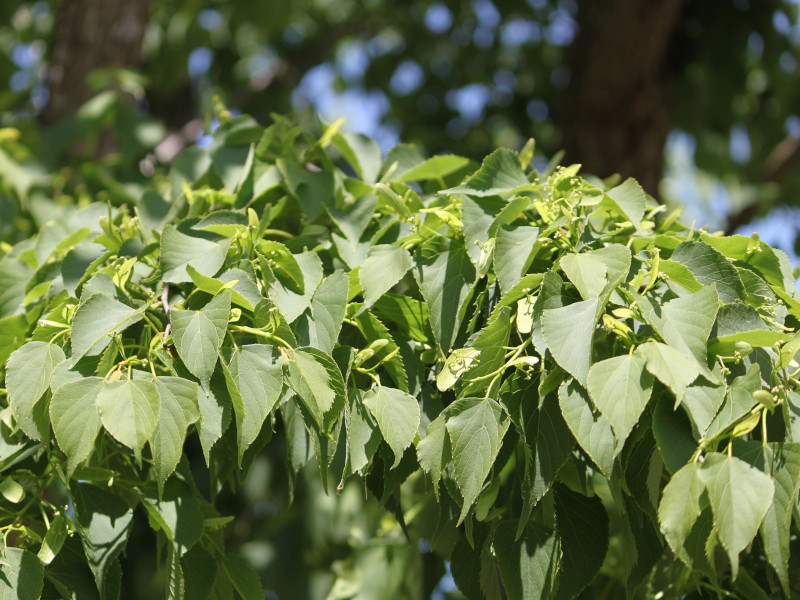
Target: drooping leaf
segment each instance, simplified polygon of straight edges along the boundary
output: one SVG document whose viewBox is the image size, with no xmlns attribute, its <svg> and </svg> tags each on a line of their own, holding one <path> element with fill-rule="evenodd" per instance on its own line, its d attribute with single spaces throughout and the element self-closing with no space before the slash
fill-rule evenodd
<svg viewBox="0 0 800 600">
<path fill-rule="evenodd" d="M 364 404 L 361 391 L 356 389 L 350 389 L 348 396 L 350 421 L 347 431 L 348 436 L 350 468 L 352 472 L 359 472 L 367 465 L 379 446 L 381 437 L 378 426 L 373 416 Z"/>
<path fill-rule="evenodd" d="M 132 449 L 137 460 L 141 460 L 141 448 L 149 441 L 158 420 L 160 409 L 160 397 L 157 386 L 151 381 L 141 379 L 106 381 L 97 396 L 95 402 L 103 427 L 118 441 Z"/>
<path fill-rule="evenodd" d="M 475 282 L 476 273 L 463 244 L 449 239 L 435 238 L 417 250 L 415 275 L 426 303 L 433 333 L 442 350 L 447 353 L 452 349 L 465 309 L 466 299 Z"/>
<path fill-rule="evenodd" d="M 610 423 L 602 414 L 593 414 L 592 404 L 586 391 L 576 381 L 562 383 L 558 391 L 559 403 L 563 417 L 574 437 L 586 453 L 606 476 L 611 476 L 618 445 Z"/>
<path fill-rule="evenodd" d="M 294 351 L 288 364 L 289 384 L 308 410 L 321 431 L 329 433 L 344 408 L 345 396 L 345 389 L 341 373 L 332 358 L 313 348 L 302 348 Z"/>
<path fill-rule="evenodd" d="M 125 548 L 132 524 L 133 511 L 126 501 L 110 492 L 97 486 L 79 482 L 73 489 L 73 500 L 75 507 L 77 529 L 80 536 L 89 565 L 94 575 L 101 598 L 106 597 L 111 571 L 113 571 L 116 557 Z"/>
<path fill-rule="evenodd" d="M 396 468 L 400 463 L 406 448 L 412 443 L 419 427 L 420 415 L 420 409 L 417 400 L 407 393 L 397 389 L 381 386 L 373 388 L 364 395 L 363 402 L 374 416 L 382 434 L 394 454 L 395 460 L 391 468 Z"/>
<path fill-rule="evenodd" d="M 587 378 L 591 364 L 593 338 L 599 315 L 598 310 L 601 302 L 594 298 L 559 308 L 545 309 L 542 315 L 542 332 L 548 348 L 559 365 L 577 379 L 582 385 L 586 385 Z"/>
<path fill-rule="evenodd" d="M 221 563 L 230 581 L 243 600 L 263 600 L 264 593 L 260 578 L 251 565 L 240 555 L 236 554 L 226 553 Z"/>
<path fill-rule="evenodd" d="M 790 585 L 789 568 L 792 514 L 800 485 L 800 445 L 790 442 L 765 444 L 755 441 L 744 441 L 736 439 L 734 443 L 734 452 L 736 456 L 772 477 L 775 487 L 774 498 L 760 526 L 760 533 L 767 559 L 775 570 L 786 594 L 790 596 Z"/>
<path fill-rule="evenodd" d="M 428 425 L 425 438 L 418 443 L 416 449 L 420 466 L 432 479 L 436 496 L 438 499 L 438 485 L 451 459 L 451 444 L 446 425 L 447 413 L 443 412 Z"/>
<path fill-rule="evenodd" d="M 449 417 L 446 424 L 451 443 L 455 477 L 464 500 L 458 523 L 464 520 L 476 498 L 486 477 L 491 469 L 499 451 L 503 437 L 509 425 L 509 421 L 500 405 L 490 399 L 467 398 L 458 401 L 448 408 Z"/>
<path fill-rule="evenodd" d="M 558 548 L 557 537 L 553 531 L 538 522 L 532 522 L 525 528 L 523 536 L 516 540 L 517 524 L 513 521 L 502 521 L 494 531 L 493 543 L 505 590 L 509 598 L 524 600 L 543 600 L 549 597 L 555 586 L 558 561 Z"/>
<path fill-rule="evenodd" d="M 179 555 L 183 555 L 199 541 L 203 533 L 204 527 L 204 520 L 200 504 L 191 487 L 186 483 L 177 478 L 173 478 L 165 485 L 162 493 L 157 494 L 155 487 L 151 484 L 142 487 L 142 500 L 151 522 L 164 533 Z"/>
<path fill-rule="evenodd" d="M 177 352 L 190 372 L 205 384 L 209 381 L 213 372 L 227 327 L 231 301 L 230 291 L 225 290 L 209 302 L 206 306 L 199 310 L 170 310 L 170 319 L 172 327 L 172 334 Z"/>
<path fill-rule="evenodd" d="M 559 571 L 559 597 L 569 600 L 579 594 L 592 581 L 602 565 L 608 548 L 609 530 L 609 519 L 602 502 L 598 496 L 588 497 L 573 491 L 564 485 L 558 485 L 555 492 L 556 528 L 560 539 L 562 556 Z"/>
<path fill-rule="evenodd" d="M 506 293 L 519 282 L 527 266 L 539 234 L 539 228 L 525 225 L 513 226 L 498 227 L 496 235 L 494 253 L 494 268 L 501 290 Z"/>
<path fill-rule="evenodd" d="M 255 441 L 259 434 L 266 418 L 274 409 L 280 399 L 283 386 L 283 361 L 279 351 L 275 346 L 264 344 L 250 344 L 234 349 L 227 364 L 233 389 L 229 386 L 231 396 L 240 398 L 241 402 L 234 401 L 233 405 L 236 421 L 240 465 L 244 451 Z"/>
<path fill-rule="evenodd" d="M 38 341 L 31 341 L 23 345 L 13 352 L 9 358 L 6 367 L 5 385 L 8 392 L 9 404 L 14 415 L 16 422 L 21 424 L 28 418 L 37 402 L 49 387 L 55 367 L 67 358 L 59 346 Z"/>
<path fill-rule="evenodd" d="M 700 466 L 696 463 L 688 463 L 674 474 L 663 490 L 658 510 L 658 520 L 665 537 L 673 552 L 677 555 L 684 552 L 683 545 L 701 512 L 700 499 L 701 495 L 705 489 L 705 485 L 700 473 Z"/>
<path fill-rule="evenodd" d="M 636 298 L 643 315 L 668 345 L 676 349 L 693 355 L 701 366 L 705 366 L 707 342 L 719 307 L 719 299 L 714 285 L 706 287 L 695 293 L 676 298 L 661 306 L 645 298 Z"/>
<path fill-rule="evenodd" d="M 558 472 L 574 448 L 574 439 L 561 413 L 556 394 L 539 395 L 538 385 L 536 381 L 519 381 L 506 393 L 501 395 L 501 400 L 508 410 L 511 419 L 524 443 L 525 467 L 522 488 L 523 506 L 516 535 L 521 535 L 533 508 L 551 487 Z"/>
<path fill-rule="evenodd" d="M 566 254 L 560 258 L 560 266 L 569 279 L 576 287 L 584 300 L 590 300 L 598 297 L 607 283 L 608 269 L 604 263 L 596 258 L 590 253 L 581 254 Z"/>
<path fill-rule="evenodd" d="M 303 314 L 297 323 L 297 334 L 299 342 L 304 345 L 312 346 L 326 353 L 331 353 L 337 341 L 345 314 L 348 288 L 348 277 L 341 271 L 336 271 L 324 280 L 319 286 L 313 296 L 310 310 Z"/>
<path fill-rule="evenodd" d="M 55 436 L 60 448 L 64 451 L 68 459 L 68 472 L 72 472 L 78 464 L 88 457 L 94 446 L 94 442 L 102 424 L 96 406 L 96 399 L 103 384 L 103 379 L 95 377 L 77 379 L 66 383 L 57 388 L 50 403 L 49 412 Z"/>
<path fill-rule="evenodd" d="M 75 313 L 72 324 L 72 329 L 70 337 L 72 351 L 71 360 L 73 364 L 85 355 L 94 356 L 101 353 L 111 341 L 113 335 L 121 332 L 142 319 L 141 313 L 147 307 L 133 308 L 102 294 L 93 294 L 81 303 Z"/>
<path fill-rule="evenodd" d="M 734 579 L 738 571 L 739 555 L 755 536 L 773 500 L 775 486 L 771 477 L 737 458 L 717 453 L 708 453 L 701 467 L 701 476 L 705 482 L 718 536 L 730 559 Z"/>
<path fill-rule="evenodd" d="M 659 342 L 641 344 L 636 350 L 636 354 L 645 359 L 647 370 L 671 390 L 679 403 L 682 400 L 686 389 L 699 375 L 700 371 L 695 360 L 685 353 Z"/>
<path fill-rule="evenodd" d="M 620 444 L 625 441 L 642 413 L 652 393 L 653 377 L 645 368 L 645 360 L 638 355 L 624 355 L 601 361 L 592 365 L 587 378 L 587 387 L 589 394 L 598 410 L 608 419 Z"/>
<path fill-rule="evenodd" d="M 188 426 L 199 419 L 198 395 L 199 391 L 198 385 L 194 382 L 177 377 L 161 376 L 154 380 L 159 395 L 160 405 L 157 422 L 149 441 L 153 458 L 153 464 L 159 489 L 163 489 L 164 482 L 175 469 L 181 457 Z"/>
<path fill-rule="evenodd" d="M 43 566 L 35 554 L 25 549 L 13 547 L 6 547 L 3 552 L 3 559 L 0 565 L 0 597 L 4 600 L 38 600 L 41 596 L 43 584 L 44 570 Z"/>
</svg>

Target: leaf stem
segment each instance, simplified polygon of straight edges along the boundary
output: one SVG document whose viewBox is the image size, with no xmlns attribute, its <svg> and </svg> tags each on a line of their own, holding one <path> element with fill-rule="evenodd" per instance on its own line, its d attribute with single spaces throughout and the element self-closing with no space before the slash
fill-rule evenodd
<svg viewBox="0 0 800 600">
<path fill-rule="evenodd" d="M 236 325 L 229 330 L 232 331 L 251 334 L 262 338 L 271 340 L 288 349 L 292 348 L 291 344 L 279 337 L 271 333 L 261 330 L 242 325 Z"/>
</svg>

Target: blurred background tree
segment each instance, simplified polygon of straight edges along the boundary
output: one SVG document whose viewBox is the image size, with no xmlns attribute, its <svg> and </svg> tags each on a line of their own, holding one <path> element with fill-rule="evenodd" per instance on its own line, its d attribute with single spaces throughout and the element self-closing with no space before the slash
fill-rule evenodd
<svg viewBox="0 0 800 600">
<path fill-rule="evenodd" d="M 4 0 L 0 5 L 0 238 L 5 246 L 23 240 L 61 214 L 93 201 L 134 202 L 190 144 L 208 144 L 215 96 L 234 112 L 248 113 L 267 125 L 275 112 L 306 122 L 347 118 L 345 127 L 375 137 L 385 151 L 400 140 L 417 144 L 428 154 L 450 152 L 478 159 L 499 145 L 520 148 L 528 137 L 535 138 L 537 167 L 565 150 L 564 161 L 581 163 L 588 174 L 635 176 L 649 192 L 664 202 L 684 206 L 688 221 L 729 232 L 758 230 L 764 239 L 794 255 L 800 235 L 800 30 L 797 0 L 526 0 L 419 0 L 412 2 L 393 0 Z M 394 560 L 399 572 L 423 573 L 419 581 L 375 579 L 374 597 L 403 597 L 405 586 L 421 586 L 424 593 L 441 599 L 455 593 L 427 548 L 409 549 L 399 529 L 372 500 L 365 509 L 363 489 L 348 487 L 338 502 L 322 495 L 313 469 L 299 478 L 296 503 L 289 509 L 282 443 L 272 443 L 254 463 L 241 495 L 222 494 L 220 501 L 237 519 L 228 533 L 281 598 L 325 597 L 336 578 L 331 597 L 347 597 L 348 580 Z M 163 582 L 151 581 L 156 562 L 149 547 L 130 545 L 126 560 L 139 584 L 122 588 L 128 598 L 151 598 Z M 380 529 L 382 546 L 363 543 Z"/>
</svg>

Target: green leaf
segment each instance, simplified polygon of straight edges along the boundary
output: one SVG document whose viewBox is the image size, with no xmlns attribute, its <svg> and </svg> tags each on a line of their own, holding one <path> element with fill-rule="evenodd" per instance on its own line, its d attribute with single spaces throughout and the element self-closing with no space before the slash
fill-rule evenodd
<svg viewBox="0 0 800 600">
<path fill-rule="evenodd" d="M 154 380 L 160 399 L 160 407 L 156 426 L 150 438 L 150 445 L 153 458 L 153 464 L 159 489 L 163 489 L 164 482 L 175 469 L 181 457 L 188 426 L 199 419 L 200 415 L 198 403 L 198 385 L 194 382 L 177 377 L 160 376 Z"/>
<path fill-rule="evenodd" d="M 587 378 L 587 388 L 591 398 L 598 409 L 609 421 L 620 444 L 624 442 L 637 422 L 651 396 L 653 383 L 653 378 L 645 369 L 645 360 L 638 355 L 624 355 L 604 360 L 592 365 Z"/>
<path fill-rule="evenodd" d="M 701 468 L 702 477 L 705 482 L 718 536 L 730 559 L 733 579 L 737 576 L 739 555 L 755 536 L 773 500 L 775 486 L 771 477 L 737 458 L 717 453 L 708 453 Z"/>
<path fill-rule="evenodd" d="M 9 404 L 17 424 L 23 423 L 30 415 L 34 407 L 50 385 L 55 366 L 67 359 L 59 346 L 37 341 L 31 341 L 21 346 L 11 354 L 6 365 L 5 383 L 8 394 Z"/>
<path fill-rule="evenodd" d="M 72 350 L 71 361 L 73 365 L 84 355 L 95 356 L 101 353 L 111 341 L 113 336 L 121 332 L 142 319 L 141 313 L 146 309 L 146 305 L 136 308 L 132 308 L 105 295 L 99 294 L 93 294 L 79 305 L 74 315 L 70 337 Z"/>
<path fill-rule="evenodd" d="M 226 282 L 215 278 L 202 275 L 195 270 L 191 265 L 187 265 L 186 270 L 192 279 L 197 288 L 211 295 L 216 295 L 224 289 L 230 290 L 232 303 L 242 307 L 250 311 L 254 311 L 254 305 L 250 300 L 243 296 L 239 290 L 235 289 L 240 284 L 238 283 L 233 286 L 226 286 Z M 245 273 L 241 272 L 242 277 L 247 278 Z"/>
<path fill-rule="evenodd" d="M 658 509 L 658 520 L 665 538 L 676 556 L 684 552 L 683 547 L 685 541 L 701 512 L 700 499 L 701 495 L 705 489 L 705 484 L 700 473 L 700 466 L 696 463 L 689 463 L 684 466 L 673 475 L 668 484 L 664 487 Z"/>
<path fill-rule="evenodd" d="M 700 371 L 695 360 L 685 353 L 659 342 L 651 342 L 640 345 L 636 350 L 636 355 L 641 356 L 646 362 L 646 369 L 672 391 L 678 403 L 682 401 L 686 388 L 699 376 Z"/>
<path fill-rule="evenodd" d="M 555 585 L 559 553 L 558 548 L 557 537 L 552 530 L 537 522 L 532 522 L 525 528 L 523 536 L 516 540 L 517 522 L 507 520 L 501 522 L 494 531 L 493 545 L 505 590 L 509 598 L 524 600 L 545 600 L 550 597 Z"/>
<path fill-rule="evenodd" d="M 62 548 L 68 536 L 72 531 L 72 522 L 68 517 L 58 512 L 51 521 L 37 556 L 43 564 L 47 565 L 51 564 Z"/>
<path fill-rule="evenodd" d="M 639 230 L 646 206 L 646 199 L 644 191 L 637 181 L 630 178 L 621 184 L 607 191 L 606 195 L 625 218 L 632 223 L 635 228 Z"/>
<path fill-rule="evenodd" d="M 341 373 L 332 358 L 313 348 L 302 348 L 294 351 L 290 358 L 288 365 L 289 376 L 288 383 L 308 410 L 319 428 L 323 432 L 329 433 L 344 408 L 345 396 L 345 388 Z"/>
<path fill-rule="evenodd" d="M 304 345 L 312 346 L 326 353 L 331 353 L 337 342 L 345 314 L 348 291 L 348 276 L 342 271 L 338 270 L 329 276 L 319 285 L 312 298 L 310 313 L 306 312 L 297 323 L 296 330 L 299 342 Z"/>
<path fill-rule="evenodd" d="M 562 558 L 559 570 L 559 597 L 568 600 L 576 596 L 591 583 L 603 563 L 608 549 L 609 533 L 609 519 L 602 502 L 598 496 L 588 497 L 573 491 L 563 485 L 558 485 L 555 490 L 556 527 L 561 543 Z"/>
<path fill-rule="evenodd" d="M 416 254 L 417 264 L 414 272 L 427 307 L 433 333 L 443 352 L 449 352 L 453 347 L 464 312 L 467 298 L 476 280 L 476 273 L 462 242 L 443 238 L 434 238 L 419 248 Z"/>
<path fill-rule="evenodd" d="M 244 451 L 255 441 L 261 430 L 267 416 L 274 410 L 280 399 L 283 386 L 283 361 L 279 351 L 275 346 L 263 344 L 253 344 L 234 349 L 228 361 L 227 368 L 230 374 L 229 390 L 234 400 L 233 406 L 236 419 L 238 443 L 239 461 L 240 467 Z M 237 395 L 240 401 L 236 401 Z"/>
<path fill-rule="evenodd" d="M 363 402 L 374 416 L 382 434 L 394 454 L 395 460 L 391 468 L 395 468 L 400 464 L 404 451 L 413 441 L 418 429 L 420 420 L 420 408 L 416 399 L 407 393 L 397 389 L 381 386 L 373 388 L 364 395 Z"/>
<path fill-rule="evenodd" d="M 350 471 L 354 473 L 359 472 L 367 465 L 379 446 L 381 438 L 377 423 L 368 409 L 364 405 L 361 391 L 353 388 L 349 390 L 349 424 L 347 430 L 349 449 L 349 461 Z"/>
<path fill-rule="evenodd" d="M 695 383 L 687 387 L 683 401 L 683 405 L 689 415 L 698 438 L 703 437 L 709 426 L 725 400 L 726 392 L 726 386 L 711 383 L 699 378 Z"/>
<path fill-rule="evenodd" d="M 461 169 L 469 164 L 469 159 L 464 157 L 449 154 L 434 156 L 415 166 L 399 174 L 396 179 L 403 182 L 410 182 L 431 179 L 439 179 Z"/>
<path fill-rule="evenodd" d="M 598 260 L 591 254 L 564 254 L 560 260 L 560 266 L 568 278 L 576 287 L 584 300 L 594 299 L 598 297 L 606 285 L 608 269 L 602 261 Z"/>
<path fill-rule="evenodd" d="M 168 540 L 173 544 L 179 555 L 183 555 L 198 542 L 203 534 L 204 522 L 199 501 L 189 484 L 177 478 L 171 478 L 165 486 L 162 493 L 157 494 L 155 487 L 151 484 L 142 487 L 143 504 L 148 513 L 151 525 L 154 529 L 163 531 Z"/>
<path fill-rule="evenodd" d="M 34 270 L 27 264 L 16 258 L 5 256 L 0 261 L 0 318 L 4 318 L 23 311 L 22 303 L 27 293 L 26 287 L 34 274 Z"/>
<path fill-rule="evenodd" d="M 0 597 L 4 600 L 39 600 L 42 593 L 44 569 L 42 564 L 35 554 L 21 548 L 7 547 L 3 551 L 2 564 L 0 568 Z"/>
<path fill-rule="evenodd" d="M 474 196 L 489 196 L 511 191 L 530 185 L 520 166 L 518 156 L 515 152 L 507 148 L 500 148 L 485 158 L 480 168 L 462 185 L 446 191 L 450 193 L 464 193 Z"/>
<path fill-rule="evenodd" d="M 77 465 L 88 457 L 94 446 L 94 442 L 102 424 L 96 407 L 96 400 L 104 381 L 97 377 L 88 377 L 67 382 L 57 388 L 50 403 L 49 410 L 50 417 L 57 442 L 68 458 L 67 470 L 70 474 Z"/>
<path fill-rule="evenodd" d="M 597 466 L 603 474 L 610 477 L 614 464 L 614 458 L 617 453 L 617 442 L 610 423 L 602 414 L 593 414 L 591 402 L 587 393 L 576 381 L 562 383 L 558 391 L 559 403 L 563 417 L 573 435 L 581 447 Z"/>
<path fill-rule="evenodd" d="M 381 169 L 381 150 L 376 142 L 360 133 L 348 132 L 346 133 L 337 133 L 333 138 L 333 142 L 345 158 L 353 167 L 358 175 L 365 183 L 374 184 Z"/>
<path fill-rule="evenodd" d="M 192 279 L 185 267 L 190 264 L 200 275 L 212 277 L 219 271 L 223 264 L 233 238 L 226 238 L 217 243 L 204 238 L 187 235 L 178 231 L 173 225 L 167 225 L 163 231 L 160 240 L 162 281 L 174 283 L 191 282 Z"/>
<path fill-rule="evenodd" d="M 506 407 L 511 419 L 524 443 L 525 465 L 522 487 L 523 506 L 518 524 L 517 535 L 521 535 L 533 508 L 551 487 L 558 472 L 574 448 L 574 439 L 560 411 L 558 400 L 555 394 L 540 396 L 537 382 L 520 380 L 514 382 L 509 390 L 501 395 L 501 400 Z"/>
<path fill-rule="evenodd" d="M 505 362 L 506 347 L 508 346 L 512 322 L 510 315 L 510 308 L 502 307 L 493 313 L 485 327 L 479 332 L 472 343 L 472 347 L 479 352 L 476 363 L 463 378 L 465 383 L 463 395 L 475 395 L 489 386 L 490 382 L 488 378 L 481 381 L 470 381 L 482 377 L 486 377 L 501 368 Z"/>
<path fill-rule="evenodd" d="M 446 425 L 448 413 L 444 411 L 428 425 L 425 438 L 418 443 L 416 449 L 420 466 L 432 479 L 434 492 L 438 500 L 439 494 L 439 482 L 451 460 L 451 446 Z"/>
<path fill-rule="evenodd" d="M 405 274 L 413 265 L 412 257 L 407 250 L 398 246 L 387 244 L 382 244 L 370 247 L 367 257 L 361 264 L 358 276 L 364 294 L 364 309 L 369 308 L 380 298 L 402 279 Z"/>
<path fill-rule="evenodd" d="M 173 338 L 178 354 L 190 372 L 197 377 L 202 383 L 207 384 L 210 379 L 217 361 L 219 351 L 226 332 L 231 303 L 231 293 L 226 289 L 200 310 L 170 310 L 170 318 Z"/>
<path fill-rule="evenodd" d="M 0 484 L 0 494 L 7 500 L 12 503 L 18 503 L 24 498 L 25 494 L 24 488 L 11 476 L 5 476 Z"/>
<path fill-rule="evenodd" d="M 767 558 L 777 574 L 786 595 L 790 597 L 789 561 L 792 514 L 800 485 L 800 444 L 788 442 L 784 443 L 763 443 L 755 441 L 743 441 L 738 439 L 734 441 L 733 451 L 735 455 L 772 477 L 775 485 L 774 501 L 770 506 L 760 526 L 760 532 Z"/>
<path fill-rule="evenodd" d="M 102 599 L 107 596 L 117 555 L 123 550 L 127 541 L 133 521 L 133 510 L 123 499 L 102 488 L 89 484 L 79 483 L 73 487 L 73 499 L 75 510 L 77 527 L 89 565 L 95 577 L 96 584 Z"/>
<path fill-rule="evenodd" d="M 715 285 L 720 299 L 725 304 L 731 303 L 742 298 L 744 294 L 744 287 L 734 265 L 716 249 L 701 241 L 688 241 L 677 245 L 669 260 L 683 264 L 689 269 L 700 284 L 707 286 Z"/>
<path fill-rule="evenodd" d="M 209 463 L 211 449 L 227 429 L 232 421 L 232 400 L 228 391 L 222 368 L 216 368 L 208 384 L 202 384 L 198 396 L 198 405 L 200 417 L 196 425 L 207 464 Z"/>
<path fill-rule="evenodd" d="M 312 171 L 299 164 L 282 159 L 277 159 L 276 164 L 283 178 L 287 191 L 297 199 L 305 215 L 309 222 L 314 221 L 334 199 L 334 180 L 333 173 L 324 171 L 320 172 Z"/>
<path fill-rule="evenodd" d="M 302 273 L 303 281 L 302 293 L 297 292 L 295 286 L 287 286 L 272 274 L 268 267 L 264 275 L 267 280 L 269 297 L 281 312 L 288 323 L 292 323 L 298 317 L 311 305 L 313 295 L 323 278 L 323 270 L 321 260 L 315 252 L 304 252 L 293 256 Z M 265 267 L 261 266 L 263 272 Z"/>
<path fill-rule="evenodd" d="M 587 378 L 591 364 L 593 337 L 599 316 L 600 300 L 594 298 L 559 308 L 545 309 L 542 315 L 542 333 L 547 346 L 557 363 L 564 369 L 575 377 L 582 385 L 586 385 Z"/>
<path fill-rule="evenodd" d="M 506 205 L 505 201 L 496 195 L 483 198 L 472 198 L 466 195 L 462 200 L 461 216 L 467 252 L 473 264 L 477 265 L 481 262 L 481 258 L 489 247 L 485 244 L 495 234 L 496 224 L 496 219 Z"/>
<path fill-rule="evenodd" d="M 636 302 L 645 318 L 668 345 L 694 356 L 702 368 L 705 368 L 707 342 L 719 307 L 719 299 L 714 285 L 705 287 L 697 292 L 676 298 L 660 306 L 647 298 L 637 297 Z"/>
<path fill-rule="evenodd" d="M 456 402 L 448 408 L 449 417 L 446 424 L 451 443 L 455 478 L 464 500 L 458 523 L 462 522 L 467 515 L 493 465 L 501 446 L 503 437 L 509 425 L 509 421 L 500 405 L 490 399 L 466 398 Z"/>
<path fill-rule="evenodd" d="M 672 397 L 667 394 L 662 393 L 655 404 L 652 420 L 652 431 L 657 443 L 664 465 L 669 473 L 675 473 L 692 458 L 697 448 L 698 443 L 694 436 L 692 425 L 689 418 L 683 409 L 673 407 L 674 401 Z"/>
<path fill-rule="evenodd" d="M 750 411 L 757 404 L 752 393 L 761 389 L 761 377 L 759 364 L 752 364 L 746 374 L 738 377 L 731 383 L 724 403 L 705 432 L 705 438 L 710 439 L 727 428 Z"/>
<path fill-rule="evenodd" d="M 665 259 L 659 260 L 659 272 L 664 274 L 668 279 L 668 281 L 676 283 L 687 289 L 691 292 L 699 291 L 703 286 L 694 276 L 690 270 L 681 263 Z"/>
<path fill-rule="evenodd" d="M 502 292 L 506 293 L 520 281 L 530 262 L 532 252 L 539 235 L 539 227 L 521 226 L 502 226 L 497 229 L 493 259 L 495 273 Z"/>
<path fill-rule="evenodd" d="M 138 379 L 105 382 L 96 398 L 95 403 L 103 426 L 116 440 L 132 449 L 137 461 L 141 461 L 141 450 L 148 441 L 156 426 L 160 408 L 160 396 L 156 385 L 151 381 Z"/>
<path fill-rule="evenodd" d="M 195 600 L 206 600 L 212 590 L 217 573 L 218 566 L 217 561 L 211 553 L 204 549 L 201 544 L 195 544 L 189 551 L 180 558 L 180 562 L 184 576 L 185 590 L 185 598 Z"/>
<path fill-rule="evenodd" d="M 232 584 L 243 600 L 263 600 L 264 596 L 264 590 L 259 576 L 250 564 L 241 555 L 226 553 L 222 560 L 222 566 Z"/>
</svg>

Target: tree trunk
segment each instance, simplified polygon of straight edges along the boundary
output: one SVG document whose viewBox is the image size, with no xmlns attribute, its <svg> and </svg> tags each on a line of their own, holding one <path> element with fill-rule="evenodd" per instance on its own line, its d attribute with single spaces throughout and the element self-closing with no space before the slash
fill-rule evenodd
<svg viewBox="0 0 800 600">
<path fill-rule="evenodd" d="M 149 19 L 151 0 L 59 0 L 57 4 L 49 86 L 50 98 L 41 118 L 46 123 L 51 123 L 63 117 L 72 115 L 93 95 L 86 78 L 90 72 L 98 68 L 119 67 L 137 70 L 141 65 L 141 52 L 143 35 Z"/>
<path fill-rule="evenodd" d="M 676 36 L 683 0 L 578 0 L 578 32 L 572 48 L 570 82 L 567 88 L 560 119 L 567 162 L 581 163 L 585 172 L 605 177 L 615 173 L 636 178 L 648 193 L 656 196 L 662 173 L 663 151 L 672 120 L 674 72 L 669 62 L 670 46 Z"/>
</svg>

